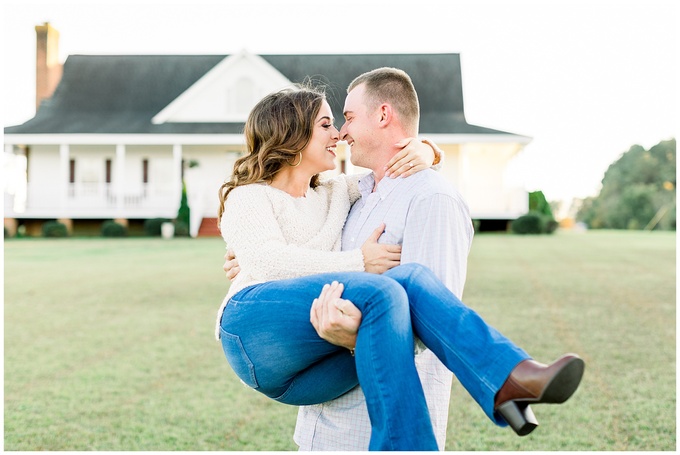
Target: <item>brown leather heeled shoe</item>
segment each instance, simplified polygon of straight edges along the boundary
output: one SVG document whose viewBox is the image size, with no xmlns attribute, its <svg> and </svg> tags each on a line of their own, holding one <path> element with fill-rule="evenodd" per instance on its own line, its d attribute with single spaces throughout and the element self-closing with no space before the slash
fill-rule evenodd
<svg viewBox="0 0 680 455">
<path fill-rule="evenodd" d="M 517 365 L 496 395 L 494 408 L 507 422 L 518 435 L 523 436 L 528 434 L 535 429 L 538 424 L 529 404 L 548 403 L 558 404 L 564 402 L 571 397 L 578 387 L 583 375 L 585 364 L 581 358 L 574 354 L 566 354 L 551 364 L 546 365 L 530 360 L 525 360 Z"/>
</svg>

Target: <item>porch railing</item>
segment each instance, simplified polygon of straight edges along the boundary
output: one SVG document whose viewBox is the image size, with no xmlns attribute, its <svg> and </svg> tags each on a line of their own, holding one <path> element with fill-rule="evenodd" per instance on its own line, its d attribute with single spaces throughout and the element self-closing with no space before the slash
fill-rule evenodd
<svg viewBox="0 0 680 455">
<path fill-rule="evenodd" d="M 139 184 L 119 190 L 115 184 L 101 183 L 72 183 L 64 187 L 34 183 L 28 183 L 23 191 L 18 191 L 12 195 L 5 194 L 5 217 L 14 217 L 94 218 L 137 217 L 141 218 L 174 216 L 179 205 L 181 190 L 178 185 Z"/>
</svg>

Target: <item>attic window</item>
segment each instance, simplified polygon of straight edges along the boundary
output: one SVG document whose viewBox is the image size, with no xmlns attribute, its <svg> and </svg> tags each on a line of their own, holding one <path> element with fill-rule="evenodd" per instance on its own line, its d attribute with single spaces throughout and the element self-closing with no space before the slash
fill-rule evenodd
<svg viewBox="0 0 680 455">
<path fill-rule="evenodd" d="M 227 109 L 229 113 L 234 116 L 241 116 L 246 117 L 254 105 L 255 103 L 255 85 L 251 79 L 246 77 L 241 77 L 228 89 L 227 98 Z"/>
</svg>

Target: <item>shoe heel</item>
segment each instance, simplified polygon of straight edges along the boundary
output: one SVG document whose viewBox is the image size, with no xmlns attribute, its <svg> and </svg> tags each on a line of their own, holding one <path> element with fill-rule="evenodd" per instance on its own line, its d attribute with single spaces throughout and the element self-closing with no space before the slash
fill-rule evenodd
<svg viewBox="0 0 680 455">
<path fill-rule="evenodd" d="M 527 403 L 517 403 L 513 401 L 508 401 L 499 406 L 496 410 L 504 419 L 517 435 L 522 436 L 528 435 L 530 433 L 538 426 L 538 422 L 533 412 Z"/>
</svg>

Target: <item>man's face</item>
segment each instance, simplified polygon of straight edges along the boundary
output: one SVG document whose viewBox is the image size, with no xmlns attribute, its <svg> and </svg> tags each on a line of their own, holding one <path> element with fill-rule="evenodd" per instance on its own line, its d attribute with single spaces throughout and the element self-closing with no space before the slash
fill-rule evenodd
<svg viewBox="0 0 680 455">
<path fill-rule="evenodd" d="M 351 161 L 354 165 L 363 167 L 373 169 L 372 163 L 377 147 L 378 138 L 377 134 L 379 118 L 377 109 L 370 113 L 365 101 L 365 84 L 361 84 L 349 92 L 346 98 L 343 113 L 345 122 L 340 131 L 340 139 L 346 141 L 351 148 Z"/>
</svg>

